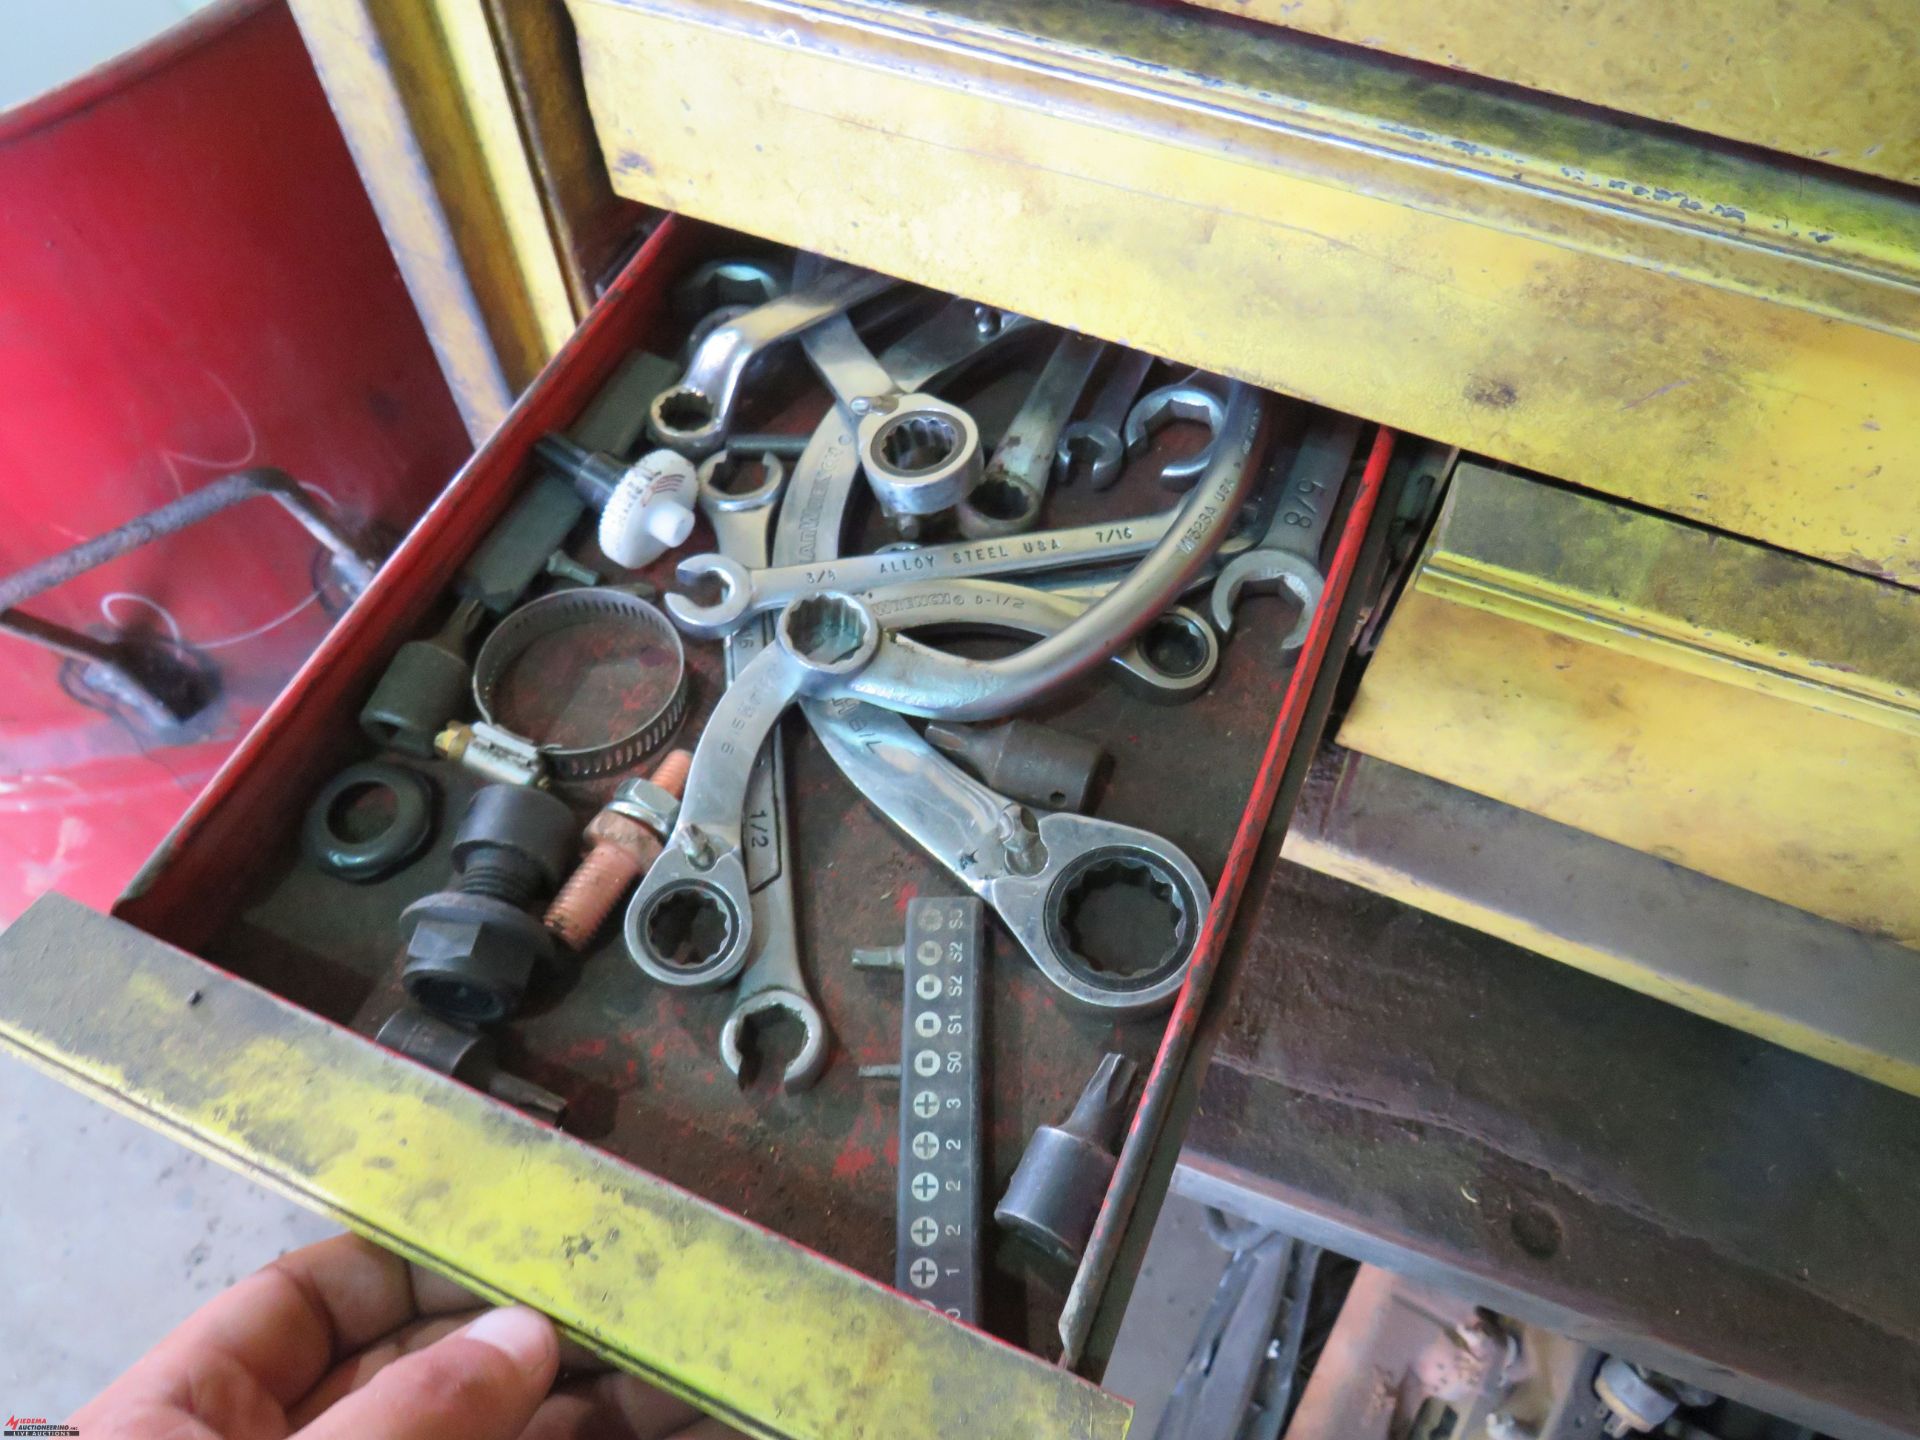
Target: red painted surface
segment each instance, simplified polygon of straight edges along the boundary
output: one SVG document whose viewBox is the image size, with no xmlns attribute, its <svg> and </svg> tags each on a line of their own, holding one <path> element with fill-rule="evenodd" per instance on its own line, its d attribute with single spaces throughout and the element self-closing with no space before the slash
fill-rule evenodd
<svg viewBox="0 0 1920 1440">
<path fill-rule="evenodd" d="M 0 571 L 35 561 L 249 463 L 284 467 L 351 523 L 400 534 L 443 486 L 470 447 L 287 8 L 246 0 L 221 6 L 147 47 L 0 118 L 0 518 Z M 314 587 L 316 544 L 275 506 L 252 502 L 68 584 L 22 608 L 73 627 L 150 626 L 206 653 L 222 671 L 223 698 L 183 736 L 156 736 L 65 693 L 56 657 L 0 636 L 0 923 L 50 887 L 102 907 L 112 899 L 333 623 Z"/>
</svg>

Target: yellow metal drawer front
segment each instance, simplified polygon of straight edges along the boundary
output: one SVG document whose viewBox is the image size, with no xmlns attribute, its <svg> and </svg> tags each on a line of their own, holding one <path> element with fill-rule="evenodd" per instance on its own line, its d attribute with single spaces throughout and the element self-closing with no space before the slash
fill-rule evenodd
<svg viewBox="0 0 1920 1440">
<path fill-rule="evenodd" d="M 1214 9 L 1476 74 L 1905 182 L 1920 182 L 1920 12 L 1900 0 L 1562 0 L 1533 4 L 1502 0 L 1456 0 L 1440 6 L 1425 0 L 1193 0 Z"/>
<path fill-rule="evenodd" d="M 1120 1439 L 1131 1407 L 1069 1373 L 960 1325 L 712 1205 L 220 971 L 127 925 L 50 894 L 0 937 L 1 1043 L 85 1092 L 491 1298 L 539 1307 L 592 1349 L 650 1379 L 671 1384 L 756 1435 L 813 1440 L 894 1440 L 903 1436 Z M 86 1003 L 75 1004 L 74 954 L 87 955 Z"/>
<path fill-rule="evenodd" d="M 1344 745 L 1909 946 L 1920 945 L 1920 805 L 1920 594 L 1478 465 L 1460 467 L 1418 576 L 1398 604 L 1340 735 Z"/>
<path fill-rule="evenodd" d="M 596 125 L 617 190 L 629 197 L 736 225 L 1260 383 L 1868 573 L 1920 583 L 1920 431 L 1902 421 L 1920 408 L 1920 211 L 1911 198 L 1747 156 L 1722 155 L 1535 99 L 1511 98 L 1199 11 L 1063 0 L 943 7 L 848 0 L 571 0 Z"/>
</svg>

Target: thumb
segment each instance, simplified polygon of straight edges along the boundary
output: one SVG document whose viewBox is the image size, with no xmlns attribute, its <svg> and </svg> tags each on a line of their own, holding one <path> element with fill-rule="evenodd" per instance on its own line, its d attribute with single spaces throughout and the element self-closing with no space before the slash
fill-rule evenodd
<svg viewBox="0 0 1920 1440">
<path fill-rule="evenodd" d="M 558 1340 L 550 1321 L 533 1310 L 517 1307 L 492 1310 L 461 1330 L 380 1370 L 366 1385 L 341 1399 L 299 1432 L 298 1440 L 517 1440 L 550 1388 L 558 1368 Z"/>
</svg>

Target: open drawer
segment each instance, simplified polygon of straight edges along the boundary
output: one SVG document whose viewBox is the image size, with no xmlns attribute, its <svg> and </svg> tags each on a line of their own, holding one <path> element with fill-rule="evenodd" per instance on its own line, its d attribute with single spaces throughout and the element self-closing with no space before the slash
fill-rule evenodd
<svg viewBox="0 0 1920 1440">
<path fill-rule="evenodd" d="M 555 1129 L 372 1043 L 383 1000 L 396 997 L 400 909 L 446 882 L 450 833 L 475 782 L 445 762 L 426 764 L 438 789 L 436 839 L 420 859 L 387 880 L 357 886 L 322 875 L 302 859 L 297 837 L 308 804 L 332 774 L 370 753 L 355 716 L 399 644 L 431 628 L 455 573 L 535 474 L 530 451 L 542 434 L 571 427 L 636 348 L 671 355 L 686 333 L 666 302 L 671 283 L 701 259 L 738 250 L 739 238 L 672 217 L 658 227 L 567 346 L 408 537 L 107 917 L 49 896 L 0 939 L 0 1040 L 59 1077 L 487 1295 L 540 1307 L 593 1349 L 757 1433 L 784 1436 L 1120 1436 L 1129 1407 L 1054 1360 L 1063 1306 L 1076 1355 L 1127 1228 L 1132 1199 L 1110 1195 L 1078 1280 L 988 1236 L 982 1328 L 957 1324 L 879 1282 L 893 1273 L 897 1091 L 855 1073 L 899 1054 L 898 981 L 853 970 L 853 947 L 898 943 L 906 901 L 961 889 L 863 804 L 800 725 L 787 728 L 803 964 L 835 1032 L 828 1070 L 812 1090 L 787 1095 L 770 1072 L 737 1086 L 715 1050 L 731 996 L 654 986 L 626 960 L 617 924 L 551 993 L 537 993 L 499 1037 L 507 1069 L 568 1099 L 565 1129 Z M 1036 1126 L 1061 1120 L 1104 1051 L 1129 1054 L 1149 1076 L 1119 1166 L 1136 1183 L 1159 1142 L 1244 881 L 1309 715 L 1323 710 L 1334 669 L 1321 661 L 1356 629 L 1365 586 L 1347 581 L 1378 556 L 1392 439 L 1383 432 L 1356 450 L 1343 517 L 1328 545 L 1327 590 L 1297 665 L 1278 654 L 1278 601 L 1248 601 L 1208 693 L 1185 707 L 1160 706 L 1099 679 L 1043 709 L 1046 718 L 1101 742 L 1115 759 L 1098 814 L 1162 833 L 1190 855 L 1214 890 L 1173 1012 L 1122 1020 L 1064 1005 L 1005 935 L 989 926 L 983 1187 L 990 1208 Z M 720 646 L 689 642 L 688 744 L 722 687 Z M 1081 484 L 1058 494 L 1057 524 L 1110 514 L 1133 477 L 1102 495 Z M 616 777 L 554 787 L 585 822 Z"/>
</svg>

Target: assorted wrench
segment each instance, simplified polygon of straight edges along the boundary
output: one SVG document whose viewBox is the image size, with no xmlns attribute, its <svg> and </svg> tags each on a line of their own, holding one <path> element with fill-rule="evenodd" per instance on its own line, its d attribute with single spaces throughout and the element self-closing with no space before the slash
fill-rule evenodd
<svg viewBox="0 0 1920 1440">
<path fill-rule="evenodd" d="M 1087 415 L 1062 430 L 1056 447 L 1055 464 L 1057 478 L 1064 483 L 1070 481 L 1076 465 L 1084 460 L 1092 488 L 1105 491 L 1119 478 L 1127 453 L 1121 430 L 1140 387 L 1154 364 L 1152 355 L 1130 349 L 1119 354 Z"/>
<path fill-rule="evenodd" d="M 1061 337 L 976 485 L 961 500 L 955 511 L 960 533 L 970 538 L 992 538 L 1031 530 L 1038 520 L 1052 470 L 1055 445 L 1089 378 L 1106 348 L 1105 343 L 1075 333 Z"/>
<path fill-rule="evenodd" d="M 655 982 L 685 991 L 736 987 L 718 1037 L 722 1064 L 744 1084 L 757 1019 L 776 1014 L 797 1020 L 803 1040 L 780 1079 L 790 1093 L 811 1086 L 826 1068 L 831 1032 L 808 984 L 800 947 L 781 717 L 797 704 L 822 748 L 872 806 L 986 904 L 1048 982 L 1073 1004 L 1121 1017 L 1162 1009 L 1181 986 L 1210 895 L 1193 861 L 1163 836 L 1091 815 L 1027 807 L 977 779 L 932 745 L 907 718 L 978 721 L 1015 714 L 1108 666 L 1135 692 L 1164 702 L 1190 699 L 1213 679 L 1238 592 L 1313 564 L 1358 435 L 1356 422 L 1314 421 L 1285 477 L 1261 500 L 1260 446 L 1274 408 L 1261 391 L 1200 372 L 1137 396 L 1155 361 L 1077 334 L 1056 335 L 1001 441 L 983 464 L 979 422 L 943 390 L 1002 343 L 1036 329 L 1029 320 L 959 299 L 932 300 L 872 273 L 803 256 L 790 270 L 770 262 L 708 264 L 683 287 L 683 306 L 707 305 L 684 379 L 653 401 L 649 437 L 698 463 L 699 503 L 714 549 L 680 559 L 679 581 L 718 590 L 711 601 L 673 593 L 664 603 L 683 633 L 724 643 L 726 684 L 694 749 L 675 823 L 627 906 L 622 936 L 637 967 Z M 1174 420 L 1204 424 L 1208 443 L 1162 467 L 1161 480 L 1187 493 L 1160 513 L 1040 529 L 1050 483 L 1083 465 L 1094 490 L 1103 489 Z M 730 434 L 731 420 L 755 358 L 786 339 L 796 340 L 833 401 L 808 436 Z M 1082 954 L 1082 905 L 1114 887 L 1136 890 L 1130 963 L 1120 967 Z M 906 543 L 843 555 L 843 537 L 863 491 Z M 996 659 L 973 659 L 927 643 L 955 631 L 1014 634 L 1032 642 Z M 1105 377 L 1083 420 L 1068 423 L 1095 374 Z M 1208 582 L 1215 587 L 1209 613 L 1179 603 Z M 873 349 L 853 312 L 861 323 L 899 336 Z"/>
<path fill-rule="evenodd" d="M 1253 547 L 1231 558 L 1215 578 L 1210 614 L 1221 633 L 1231 631 L 1235 605 L 1242 590 L 1257 583 L 1278 582 L 1293 594 L 1301 606 L 1297 618 L 1280 643 L 1281 654 L 1294 655 L 1304 643 L 1324 587 L 1319 558 L 1341 487 L 1359 446 L 1361 422 L 1356 418 L 1322 411 L 1308 424 L 1265 533 Z"/>
<path fill-rule="evenodd" d="M 619 943 L 654 999 L 650 1022 L 712 1024 L 720 1063 L 743 1090 L 763 1070 L 791 1098 L 829 1078 L 835 1043 L 800 919 L 804 876 L 788 773 L 827 757 L 878 816 L 951 879 L 941 900 L 893 881 L 905 922 L 900 1065 L 858 1067 L 902 1079 L 897 1285 L 953 1317 L 980 1320 L 988 1141 L 989 992 L 1080 1010 L 1116 1046 L 1070 1120 L 1046 1128 L 994 1215 L 1061 1254 L 1104 1186 L 1132 1090 L 1126 1023 L 1166 1009 L 1201 976 L 1193 967 L 1213 901 L 1208 879 L 1174 837 L 1098 813 L 1134 801 L 1142 738 L 1118 722 L 1077 734 L 1072 710 L 1027 714 L 1107 679 L 1154 703 L 1188 703 L 1216 682 L 1238 600 L 1252 586 L 1280 584 L 1302 602 L 1280 653 L 1296 652 L 1321 601 L 1320 556 L 1361 439 L 1362 425 L 1199 371 L 1154 388 L 1155 357 L 816 256 L 776 256 L 699 264 L 671 293 L 686 348 L 632 356 L 571 435 L 542 436 L 534 448 L 580 517 L 600 511 L 600 553 L 576 557 L 543 540 L 545 575 L 597 583 L 503 606 L 471 675 L 480 721 L 442 720 L 433 744 L 489 780 L 453 838 L 454 884 L 429 899 L 448 913 L 431 925 L 409 909 L 408 992 L 428 1009 L 493 1025 L 512 1016 L 537 969 L 541 985 L 564 984 L 572 964 L 605 965 L 598 941 L 620 912 Z M 659 707 L 672 717 L 598 771 L 561 765 L 573 748 L 503 758 L 494 694 L 540 616 L 540 636 L 623 615 L 637 639 L 564 645 L 624 676 L 611 727 Z M 579 720 L 590 685 L 556 664 L 525 675 L 526 704 Z M 709 709 L 700 734 L 605 795 L 577 788 L 631 768 L 700 705 Z M 1156 494 L 1138 461 L 1161 449 L 1158 481 L 1179 493 L 1108 516 L 1102 492 Z M 673 551 L 681 590 L 651 609 L 653 558 Z M 1206 429 L 1199 449 L 1153 443 L 1175 422 Z M 1020 964 L 1010 978 L 989 951 L 988 915 Z M 1011 1045 L 1058 1040 L 1051 1022 L 998 1034 Z M 791 341 L 808 365 L 759 363 Z M 683 652 L 681 636 L 722 643 L 723 655 Z M 1207 759 L 1160 755 L 1170 775 Z M 799 1038 L 775 1061 L 776 1023 Z M 505 996 L 483 1016 L 471 997 Z"/>
<path fill-rule="evenodd" d="M 790 1094 L 810 1087 L 825 1069 L 830 1039 L 827 1023 L 807 986 L 801 963 L 794 908 L 791 833 L 780 730 L 777 723 L 754 763 L 749 779 L 743 818 L 753 942 L 750 962 L 740 977 L 733 1006 L 722 1025 L 719 1042 L 723 1065 L 742 1084 L 747 1076 L 747 1045 L 756 1020 L 781 1013 L 800 1024 L 801 1046 L 782 1072 L 782 1085 Z M 775 455 L 764 455 L 761 483 L 742 493 L 723 490 L 719 480 L 731 457 L 723 450 L 701 464 L 699 506 L 711 525 L 720 551 L 744 562 L 765 564 L 769 553 L 769 520 L 784 483 L 785 468 Z M 772 622 L 762 619 L 730 635 L 725 642 L 725 672 L 729 682 L 772 641 Z"/>
</svg>

